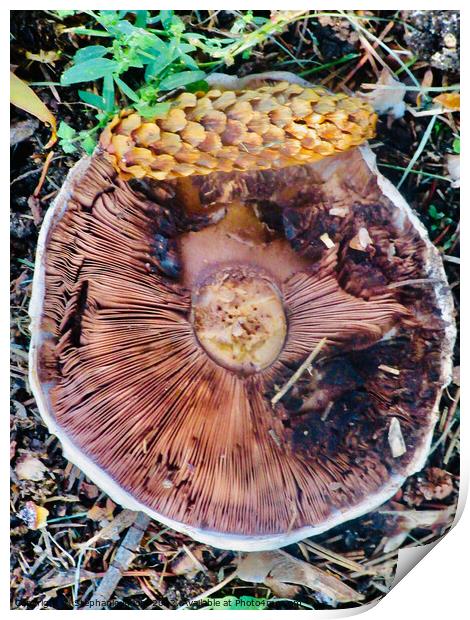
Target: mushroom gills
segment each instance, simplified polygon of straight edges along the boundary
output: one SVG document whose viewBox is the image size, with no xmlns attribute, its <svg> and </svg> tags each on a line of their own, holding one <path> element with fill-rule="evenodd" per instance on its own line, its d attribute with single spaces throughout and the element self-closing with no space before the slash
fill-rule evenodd
<svg viewBox="0 0 470 620">
<path fill-rule="evenodd" d="M 323 531 L 374 508 L 394 494 L 406 476 L 420 469 L 426 457 L 435 420 L 435 403 L 447 379 L 453 328 L 445 286 L 424 289 L 402 283 L 445 279 L 441 260 L 404 200 L 393 193 L 370 162 L 370 151 L 354 149 L 318 161 L 321 153 L 306 141 L 298 151 L 305 127 L 295 119 L 282 129 L 287 113 L 305 117 L 309 107 L 320 105 L 309 117 L 311 133 L 322 131 L 324 156 L 343 149 L 350 129 L 357 145 L 373 133 L 374 115 L 359 103 L 339 95 L 311 103 L 317 93 L 282 84 L 260 91 L 183 95 L 171 110 L 181 110 L 149 124 L 125 112 L 103 133 L 102 149 L 72 174 L 46 219 L 39 243 L 32 304 L 31 385 L 48 428 L 60 438 L 70 458 L 117 501 L 218 547 L 247 550 L 279 547 Z M 322 340 L 327 341 L 311 375 L 307 372 L 274 406 L 271 398 L 299 370 Z M 407 449 L 401 456 L 392 455 L 387 438 L 391 417 L 398 417 Z M 128 182 L 133 175 L 154 183 L 154 200 Z M 350 244 L 364 227 L 371 240 L 356 249 Z M 351 108 L 354 128 L 336 111 Z M 241 123 L 244 139 L 236 146 L 233 142 Z M 309 401 L 312 387 L 325 397 Z M 341 360 L 342 373 L 336 372 L 331 358 Z M 286 130 L 298 135 L 284 140 Z"/>
</svg>

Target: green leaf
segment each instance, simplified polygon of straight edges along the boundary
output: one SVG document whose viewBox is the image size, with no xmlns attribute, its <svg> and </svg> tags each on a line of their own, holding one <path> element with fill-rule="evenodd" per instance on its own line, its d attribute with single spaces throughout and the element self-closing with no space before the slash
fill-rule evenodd
<svg viewBox="0 0 470 620">
<path fill-rule="evenodd" d="M 60 140 L 60 145 L 65 154 L 70 154 L 76 152 L 77 149 L 75 145 L 71 142 L 66 141 L 64 140 Z"/>
<path fill-rule="evenodd" d="M 90 105 L 102 110 L 105 109 L 105 103 L 102 97 L 91 92 L 79 90 L 78 94 L 81 100 Z"/>
<path fill-rule="evenodd" d="M 444 217 L 444 213 L 438 211 L 434 204 L 431 204 L 428 209 L 428 213 L 431 218 L 435 220 L 439 220 L 443 218 Z"/>
<path fill-rule="evenodd" d="M 209 88 L 210 88 L 208 82 L 205 80 L 199 80 L 193 83 L 192 83 L 187 86 L 186 90 L 193 93 L 200 92 L 204 92 L 204 93 L 208 92 Z"/>
<path fill-rule="evenodd" d="M 152 53 L 156 58 L 159 54 L 167 56 L 168 54 L 168 48 L 164 41 L 155 35 L 153 35 L 151 39 L 151 44 L 149 39 L 149 45 L 145 51 Z"/>
<path fill-rule="evenodd" d="M 68 154 L 75 152 L 77 150 L 75 146 L 72 141 L 76 139 L 76 131 L 64 121 L 61 121 L 58 128 L 57 135 L 60 139 L 59 143 L 63 151 Z"/>
<path fill-rule="evenodd" d="M 69 28 L 64 30 L 63 33 L 72 32 L 76 34 L 100 37 L 111 37 L 111 34 L 103 30 L 99 30 L 80 27 Z"/>
<path fill-rule="evenodd" d="M 205 72 L 198 70 L 200 71 L 185 71 L 171 75 L 165 78 L 160 82 L 159 86 L 160 90 L 171 90 L 182 87 L 200 80 L 203 80 L 205 77 Z"/>
<path fill-rule="evenodd" d="M 68 69 L 61 75 L 61 84 L 64 86 L 82 82 L 94 81 L 107 75 L 111 75 L 118 70 L 118 63 L 112 60 L 104 58 L 98 58 L 85 61 Z"/>
<path fill-rule="evenodd" d="M 24 259 L 20 258 L 15 260 L 19 261 L 18 262 L 33 269 L 35 268 L 35 267 L 34 263 L 33 263 L 27 259 Z"/>
<path fill-rule="evenodd" d="M 143 28 L 147 25 L 147 21 L 149 13 L 149 11 L 145 10 L 136 10 L 135 12 L 136 16 L 135 25 L 136 27 Z"/>
<path fill-rule="evenodd" d="M 79 11 L 73 10 L 55 10 L 54 12 L 58 17 L 62 19 L 67 17 L 72 16 Z"/>
<path fill-rule="evenodd" d="M 76 65 L 83 62 L 93 59 L 100 58 L 111 50 L 103 46 L 99 45 L 89 46 L 78 50 L 73 58 L 74 64 Z"/>
<path fill-rule="evenodd" d="M 452 145 L 454 153 L 459 154 L 460 154 L 460 137 L 456 138 L 455 138 Z"/>
<path fill-rule="evenodd" d="M 171 106 L 171 102 L 162 102 L 152 105 L 144 103 L 135 105 L 134 108 L 146 119 L 152 119 L 161 118 L 165 117 L 169 110 Z"/>
<path fill-rule="evenodd" d="M 126 83 L 117 76 L 114 76 L 114 80 L 121 92 L 127 96 L 130 100 L 135 102 L 139 102 L 139 98 L 136 92 L 131 89 Z"/>
<path fill-rule="evenodd" d="M 92 154 L 96 146 L 96 142 L 94 138 L 89 134 L 88 134 L 82 139 L 81 140 L 81 145 L 82 147 L 88 155 Z"/>
<path fill-rule="evenodd" d="M 61 121 L 57 132 L 57 136 L 62 139 L 69 140 L 73 139 L 75 137 L 76 133 L 75 129 L 74 129 L 65 122 Z"/>
<path fill-rule="evenodd" d="M 108 74 L 104 76 L 103 89 L 103 95 L 102 95 L 105 106 L 104 110 L 109 112 L 113 110 L 114 106 L 114 83 L 112 74 Z"/>
<path fill-rule="evenodd" d="M 167 29 L 171 25 L 173 17 L 174 12 L 171 10 L 161 10 L 159 13 L 159 17 L 164 28 Z"/>
<path fill-rule="evenodd" d="M 124 20 L 119 22 L 115 25 L 109 28 L 110 31 L 114 33 L 118 33 L 125 36 L 130 36 L 137 30 L 128 20 Z"/>
</svg>

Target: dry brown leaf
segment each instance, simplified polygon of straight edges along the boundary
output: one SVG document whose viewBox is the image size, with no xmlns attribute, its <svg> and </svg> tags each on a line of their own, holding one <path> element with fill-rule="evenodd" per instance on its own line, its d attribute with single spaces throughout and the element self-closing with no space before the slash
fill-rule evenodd
<svg viewBox="0 0 470 620">
<path fill-rule="evenodd" d="M 75 582 L 77 577 L 76 573 L 77 573 L 76 569 L 72 569 L 63 572 L 59 572 L 47 575 L 40 580 L 39 581 L 39 585 L 42 590 L 45 590 L 58 588 L 62 588 L 73 585 Z M 95 573 L 81 568 L 79 575 L 79 582 L 101 578 L 103 574 Z"/>
<path fill-rule="evenodd" d="M 138 513 L 130 510 L 124 510 L 112 520 L 113 521 L 104 527 L 96 534 L 88 540 L 76 546 L 80 549 L 93 546 L 98 540 L 115 540 L 118 538 L 122 531 L 126 529 L 132 525 L 136 519 Z"/>
<path fill-rule="evenodd" d="M 110 521 L 113 519 L 113 515 L 116 505 L 108 498 L 104 507 L 101 507 L 96 504 L 89 510 L 87 516 L 91 519 L 95 521 L 100 521 L 105 520 Z"/>
<path fill-rule="evenodd" d="M 345 584 L 338 578 L 302 560 L 296 558 L 281 550 L 276 551 L 248 553 L 241 561 L 237 570 L 237 576 L 244 581 L 259 583 L 265 583 L 266 579 L 283 584 L 287 583 L 303 586 L 313 590 L 320 594 L 322 598 L 343 603 L 363 600 L 363 596 Z"/>
<path fill-rule="evenodd" d="M 401 118 L 405 111 L 404 97 L 406 92 L 406 86 L 394 78 L 391 72 L 386 69 L 383 69 L 373 91 L 365 96 L 374 109 L 379 115 L 390 114 L 396 118 Z"/>
<path fill-rule="evenodd" d="M 97 486 L 93 484 L 82 482 L 82 483 L 79 490 L 81 494 L 82 493 L 87 497 L 90 499 L 95 499 L 99 494 L 99 490 Z"/>
<path fill-rule="evenodd" d="M 443 510 L 419 510 L 379 511 L 383 514 L 390 515 L 396 518 L 396 525 L 394 534 L 388 540 L 384 548 L 384 554 L 393 551 L 401 546 L 411 531 L 417 528 L 425 529 L 433 531 L 438 528 L 442 527 L 451 523 L 454 517 L 456 507 L 453 505 Z"/>
<path fill-rule="evenodd" d="M 44 474 L 47 468 L 37 457 L 30 453 L 24 453 L 18 460 L 15 469 L 16 474 L 20 480 L 40 481 L 44 479 Z"/>
<path fill-rule="evenodd" d="M 205 569 L 202 563 L 203 558 L 201 549 L 196 548 L 189 552 L 180 555 L 172 562 L 169 564 L 168 571 L 175 575 L 184 575 L 188 577 L 192 577 Z"/>
<path fill-rule="evenodd" d="M 300 587 L 296 585 L 287 584 L 271 578 L 267 577 L 263 583 L 272 591 L 275 596 L 283 598 L 293 598 L 298 595 L 300 591 Z"/>
<path fill-rule="evenodd" d="M 452 476 L 446 471 L 437 467 L 430 467 L 421 473 L 414 479 L 410 481 L 403 494 L 403 499 L 408 505 L 415 506 L 421 505 L 424 501 L 441 500 L 449 496 L 454 491 Z"/>
</svg>

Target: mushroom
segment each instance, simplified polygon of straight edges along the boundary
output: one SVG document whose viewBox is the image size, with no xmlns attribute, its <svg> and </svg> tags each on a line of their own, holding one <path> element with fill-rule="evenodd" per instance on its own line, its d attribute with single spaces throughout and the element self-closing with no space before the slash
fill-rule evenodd
<svg viewBox="0 0 470 620">
<path fill-rule="evenodd" d="M 39 241 L 31 307 L 30 382 L 46 425 L 61 440 L 65 456 L 122 506 L 143 511 L 168 526 L 217 547 L 249 551 L 278 548 L 369 512 L 390 498 L 409 475 L 421 469 L 427 457 L 442 390 L 449 380 L 455 331 L 451 296 L 441 261 L 424 228 L 400 194 L 377 170 L 373 153 L 364 142 L 374 134 L 375 116 L 367 102 L 268 74 L 242 80 L 221 78 L 207 93 L 184 93 L 172 100 L 167 114 L 145 122 L 136 112 L 125 110 L 106 127 L 95 154 L 77 163 L 44 220 Z"/>
</svg>

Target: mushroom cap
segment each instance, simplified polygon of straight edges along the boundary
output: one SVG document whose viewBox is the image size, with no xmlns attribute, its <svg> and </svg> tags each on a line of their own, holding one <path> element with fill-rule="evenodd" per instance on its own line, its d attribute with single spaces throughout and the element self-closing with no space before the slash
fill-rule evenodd
<svg viewBox="0 0 470 620">
<path fill-rule="evenodd" d="M 59 437 L 65 454 L 120 505 L 145 512 L 166 525 L 216 547 L 249 551 L 277 548 L 321 532 L 376 508 L 394 494 L 408 476 L 422 468 L 428 453 L 441 392 L 450 379 L 452 346 L 455 336 L 452 301 L 441 260 L 421 223 L 394 187 L 378 172 L 372 152 L 364 145 L 308 164 L 269 169 L 258 167 L 156 181 L 126 182 L 116 172 L 116 163 L 101 151 L 77 164 L 45 218 L 39 239 L 31 305 L 30 381 L 39 409 L 51 432 Z M 250 365 L 261 327 L 272 325 L 271 316 L 278 315 L 273 359 Z M 298 370 L 298 381 L 278 399 L 280 391 Z M 212 295 L 223 295 L 219 313 L 213 312 Z M 302 367 L 313 350 L 320 350 L 309 370 Z M 235 314 L 229 308 L 235 290 L 239 304 Z M 284 309 L 286 328 L 283 333 L 277 307 Z"/>
</svg>

